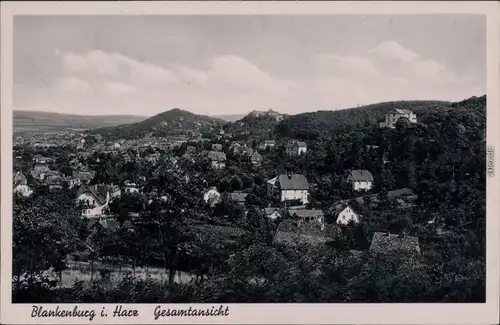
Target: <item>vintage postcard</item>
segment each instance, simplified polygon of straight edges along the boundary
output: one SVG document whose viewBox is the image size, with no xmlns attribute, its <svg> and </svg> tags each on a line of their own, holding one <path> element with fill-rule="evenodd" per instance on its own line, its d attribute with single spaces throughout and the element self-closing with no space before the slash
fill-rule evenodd
<svg viewBox="0 0 500 325">
<path fill-rule="evenodd" d="M 203 323 L 248 324 L 495 324 L 499 318 L 499 168 L 494 152 L 500 149 L 499 112 L 500 37 L 499 8 L 496 2 L 226 2 L 14 2 L 1 4 L 1 324 L 180 324 Z"/>
</svg>

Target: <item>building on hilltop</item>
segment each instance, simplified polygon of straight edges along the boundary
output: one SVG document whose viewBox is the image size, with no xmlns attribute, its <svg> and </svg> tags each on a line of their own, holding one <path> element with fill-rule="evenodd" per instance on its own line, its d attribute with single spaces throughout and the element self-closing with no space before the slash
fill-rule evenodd
<svg viewBox="0 0 500 325">
<path fill-rule="evenodd" d="M 385 115 L 385 121 L 380 123 L 380 128 L 386 127 L 391 128 L 395 128 L 396 124 L 397 123 L 399 119 L 404 119 L 408 120 L 409 123 L 417 123 L 417 117 L 415 113 L 410 110 L 404 109 L 394 109 Z"/>
<path fill-rule="evenodd" d="M 309 202 L 308 198 L 309 194 L 309 184 L 306 177 L 300 174 L 282 174 L 272 179 L 267 182 L 268 192 L 269 197 L 277 197 L 282 203 L 283 201 L 300 200 L 303 204 L 307 204 Z"/>
</svg>

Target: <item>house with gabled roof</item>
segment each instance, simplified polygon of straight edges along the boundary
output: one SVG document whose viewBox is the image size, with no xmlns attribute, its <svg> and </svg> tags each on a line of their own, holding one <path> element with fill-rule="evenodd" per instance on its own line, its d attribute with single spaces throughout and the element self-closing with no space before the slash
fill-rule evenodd
<svg viewBox="0 0 500 325">
<path fill-rule="evenodd" d="M 106 218 L 94 218 L 89 220 L 87 224 L 87 229 L 91 230 L 91 231 L 95 229 L 97 230 L 99 228 L 114 231 L 120 228 L 120 224 L 116 219 L 108 217 L 104 217 Z"/>
<path fill-rule="evenodd" d="M 290 141 L 289 141 L 286 146 L 286 153 L 289 155 L 301 155 L 306 153 L 307 151 L 307 145 L 305 142 L 294 140 Z"/>
<path fill-rule="evenodd" d="M 338 201 L 333 205 L 329 211 L 333 218 L 334 222 L 338 225 L 345 226 L 351 223 L 358 224 L 361 220 L 361 214 L 354 209 L 354 207 L 345 201 Z"/>
<path fill-rule="evenodd" d="M 281 202 L 285 201 L 300 200 L 303 204 L 307 204 L 309 201 L 309 184 L 306 177 L 301 174 L 294 174 L 288 173 L 286 174 L 282 174 L 268 181 L 267 180 L 268 195 L 271 197 L 278 197 Z"/>
<path fill-rule="evenodd" d="M 111 198 L 109 190 L 106 185 L 83 185 L 79 190 L 77 194 L 77 203 L 81 204 L 85 207 L 82 211 L 82 216 L 84 217 L 91 218 L 100 217 L 107 214 L 107 209 Z"/>
<path fill-rule="evenodd" d="M 385 121 L 380 123 L 380 128 L 386 127 L 391 128 L 395 128 L 397 121 L 402 118 L 408 120 L 409 123 L 417 123 L 417 117 L 415 113 L 410 110 L 406 109 L 394 109 L 385 115 Z"/>
<path fill-rule="evenodd" d="M 216 151 L 209 151 L 208 154 L 208 158 L 209 158 L 211 162 L 212 168 L 217 169 L 221 169 L 225 168 L 226 160 L 226 154 L 222 152 Z"/>
<path fill-rule="evenodd" d="M 301 222 L 306 222 L 304 223 L 313 222 L 317 222 L 324 225 L 325 222 L 324 217 L 324 213 L 322 210 L 312 209 L 292 209 L 294 210 L 289 210 L 289 212 L 291 216 L 296 218 Z"/>
<path fill-rule="evenodd" d="M 250 160 L 253 165 L 258 166 L 262 163 L 263 158 L 261 154 L 260 154 L 256 151 L 254 151 L 250 157 Z"/>
<path fill-rule="evenodd" d="M 232 142 L 229 148 L 233 155 L 239 155 L 241 153 L 242 147 L 247 146 L 245 145 L 247 144 L 243 145 L 237 142 Z"/>
<path fill-rule="evenodd" d="M 81 184 L 87 184 L 91 182 L 94 176 L 94 173 L 91 171 L 86 170 L 84 171 L 75 171 L 73 172 L 73 176 L 74 178 L 78 178 Z"/>
<path fill-rule="evenodd" d="M 268 208 L 264 208 L 264 212 L 266 216 L 273 220 L 274 220 L 281 217 L 282 215 L 282 214 L 279 208 L 273 207 L 266 207 Z"/>
<path fill-rule="evenodd" d="M 15 193 L 21 195 L 25 197 L 28 197 L 32 195 L 34 191 L 33 190 L 27 183 L 27 179 L 24 175 L 24 174 L 18 171 L 13 176 L 13 193 Z"/>
<path fill-rule="evenodd" d="M 138 193 L 140 192 L 139 188 L 137 184 L 132 182 L 128 180 L 124 182 L 124 186 L 123 188 L 125 193 L 129 194 Z M 120 194 L 121 196 L 121 192 L 120 190 Z"/>
<path fill-rule="evenodd" d="M 354 191 L 368 191 L 372 189 L 373 187 L 374 176 L 367 170 L 352 170 L 349 174 L 347 181 L 351 184 Z"/>
<path fill-rule="evenodd" d="M 399 250 L 415 252 L 420 253 L 419 241 L 417 237 L 409 236 L 404 234 L 392 234 L 389 232 L 385 233 L 379 232 L 375 232 L 371 242 L 370 251 L 377 253 L 388 253 Z"/>
<path fill-rule="evenodd" d="M 35 164 L 33 169 L 30 172 L 32 177 L 37 180 L 42 181 L 44 180 L 47 174 L 50 170 L 49 166 L 46 164 Z"/>
<path fill-rule="evenodd" d="M 58 175 L 51 175 L 46 178 L 46 183 L 48 186 L 50 191 L 58 191 L 63 189 L 64 185 L 66 182 L 64 178 L 62 176 Z"/>
</svg>

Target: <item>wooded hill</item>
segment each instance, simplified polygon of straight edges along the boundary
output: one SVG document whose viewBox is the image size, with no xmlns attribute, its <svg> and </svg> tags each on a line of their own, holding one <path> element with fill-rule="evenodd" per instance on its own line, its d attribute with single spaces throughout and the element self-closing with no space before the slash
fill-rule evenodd
<svg viewBox="0 0 500 325">
<path fill-rule="evenodd" d="M 134 139 L 144 137 L 149 134 L 153 136 L 164 136 L 174 134 L 186 134 L 192 131 L 204 132 L 208 131 L 219 130 L 226 121 L 208 116 L 195 114 L 187 111 L 176 108 L 156 115 L 140 122 L 130 124 L 126 124 L 115 127 L 94 129 L 90 133 L 99 133 L 104 136 L 112 138 L 117 138 Z"/>
</svg>

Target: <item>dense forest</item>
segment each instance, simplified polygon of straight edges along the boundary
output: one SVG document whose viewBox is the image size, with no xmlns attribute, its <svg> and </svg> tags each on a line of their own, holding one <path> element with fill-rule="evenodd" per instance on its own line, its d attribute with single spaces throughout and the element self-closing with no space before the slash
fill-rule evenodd
<svg viewBox="0 0 500 325">
<path fill-rule="evenodd" d="M 485 302 L 485 246 L 486 194 L 485 158 L 486 96 L 455 103 L 439 102 L 392 102 L 340 111 L 307 113 L 287 117 L 281 121 L 263 118 L 247 121 L 247 141 L 255 146 L 264 138 L 277 140 L 278 148 L 264 151 L 262 166 L 257 167 L 241 157 L 229 153 L 225 170 L 211 170 L 207 159 L 198 152 L 209 148 L 210 143 L 189 143 L 163 155 L 157 166 L 140 158 L 127 162 L 119 156 L 96 153 L 85 162 L 97 172 L 93 183 L 116 184 L 129 179 L 143 184 L 143 194 L 123 196 L 112 204 L 111 210 L 117 217 L 118 227 L 90 229 L 84 220 L 78 218 L 78 208 L 74 203 L 76 190 L 52 194 L 40 188 L 31 198 L 14 198 L 13 281 L 13 301 L 18 302 L 125 302 L 130 303 L 177 302 L 193 303 L 350 302 Z M 270 202 L 265 193 L 267 180 L 287 171 L 304 174 L 311 184 L 311 207 L 324 210 L 328 221 L 330 208 L 339 200 L 349 200 L 363 215 L 363 222 L 339 230 L 326 245 L 312 247 L 305 245 L 289 246 L 273 243 L 274 234 L 281 220 L 271 220 L 262 211 Z M 164 268 L 169 276 L 163 281 L 154 278 L 140 279 L 130 273 L 111 286 L 106 272 L 96 273 L 90 284 L 77 282 L 71 287 L 62 287 L 57 279 L 47 280 L 41 274 L 50 267 L 61 274 L 68 266 L 68 259 L 90 261 L 97 264 L 144 266 Z M 408 252 L 374 253 L 368 248 L 375 231 L 407 234 L 419 238 L 421 255 Z M 373 193 L 379 199 L 376 205 L 361 203 L 346 182 L 347 172 L 353 169 L 369 169 L 375 178 Z M 214 185 L 222 192 L 244 191 L 248 194 L 245 209 L 226 199 L 212 207 L 203 202 L 203 191 Z M 419 124 L 398 123 L 395 129 L 378 128 L 386 112 L 394 108 L 411 109 L 418 115 Z M 281 145 L 291 138 L 306 141 L 309 149 L 304 157 L 288 157 Z M 390 190 L 409 188 L 417 197 L 415 205 L 402 207 L 388 195 Z M 193 276 L 190 281 L 178 283 L 174 280 L 179 272 L 187 272 Z M 53 167 L 63 171 L 67 162 L 59 158 Z M 197 148 L 197 154 L 186 157 L 187 145 Z M 226 130 L 237 127 L 227 123 Z M 231 145 L 223 143 L 224 152 Z M 36 152 L 28 152 L 26 160 Z"/>
</svg>

